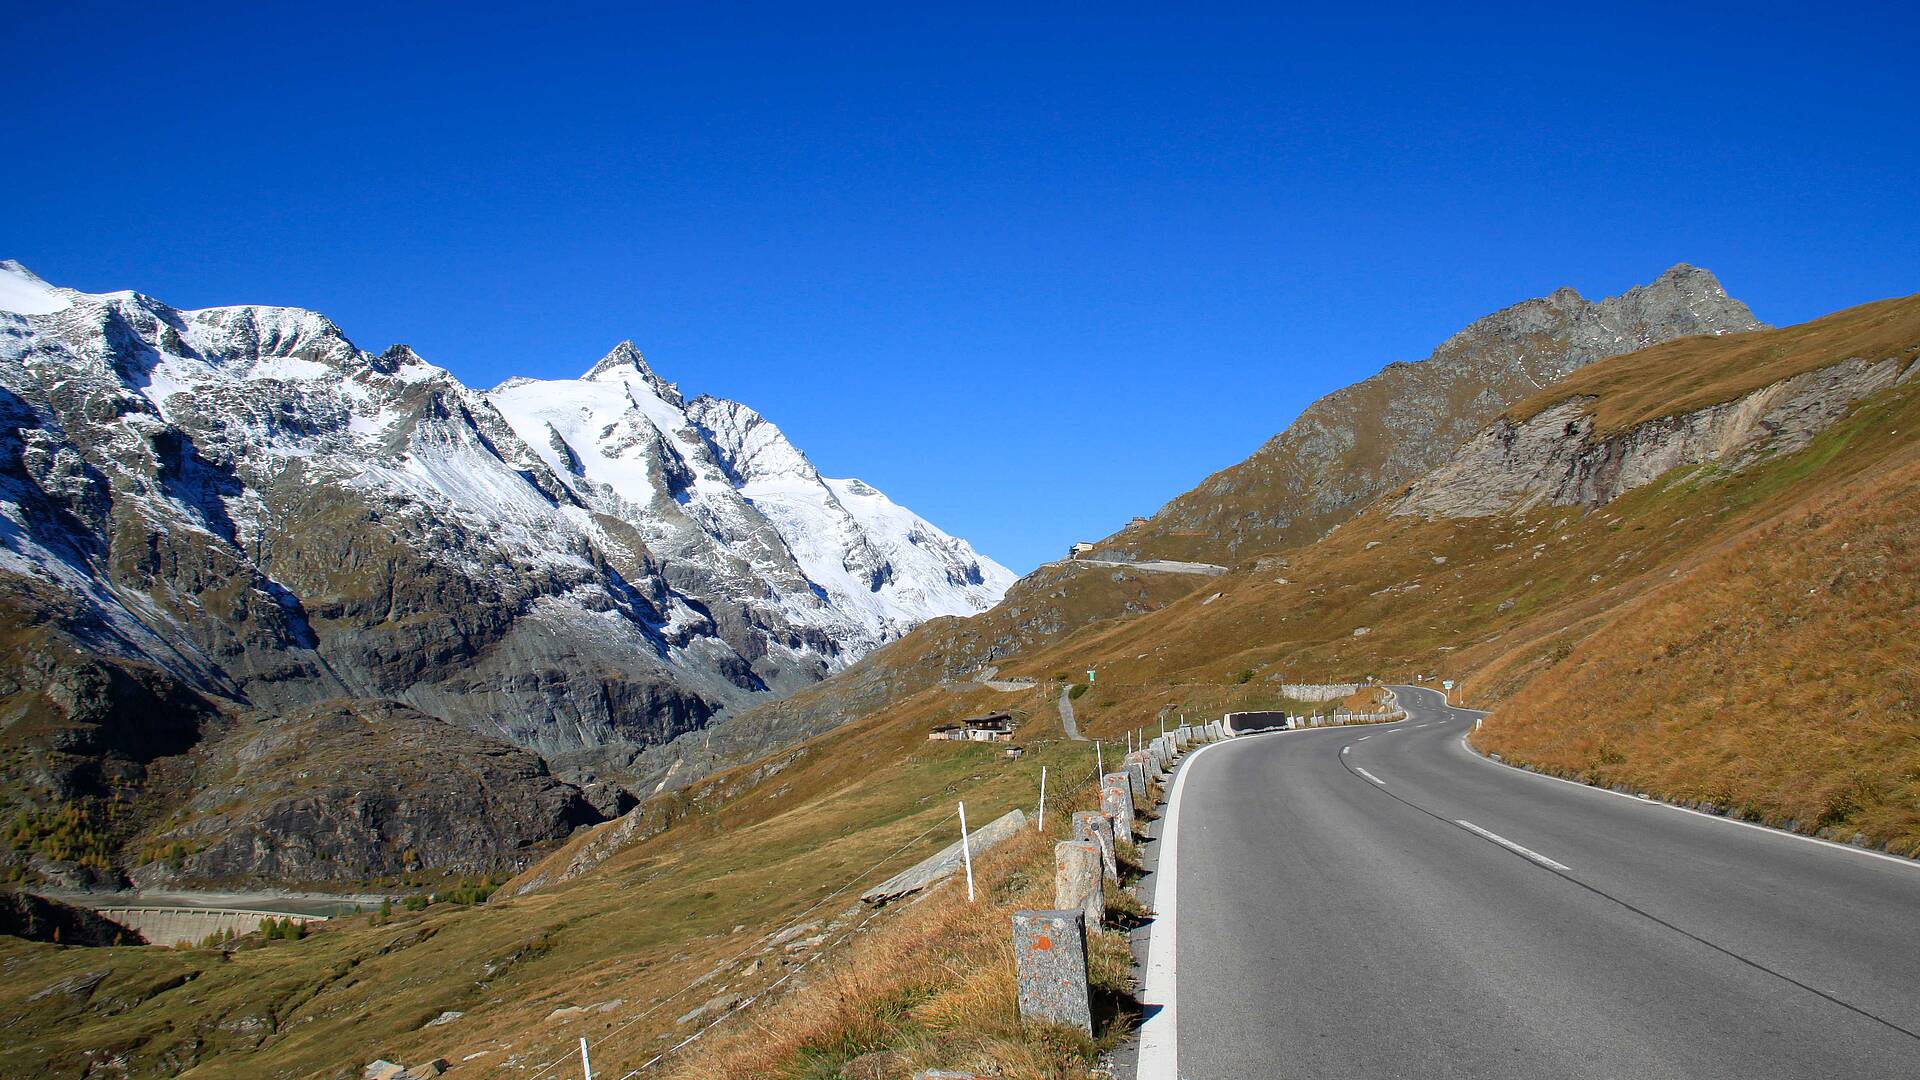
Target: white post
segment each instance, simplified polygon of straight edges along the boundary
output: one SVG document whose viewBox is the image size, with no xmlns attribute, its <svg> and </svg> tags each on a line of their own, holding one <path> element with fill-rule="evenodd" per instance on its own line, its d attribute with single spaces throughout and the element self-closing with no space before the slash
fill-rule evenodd
<svg viewBox="0 0 1920 1080">
<path fill-rule="evenodd" d="M 586 1037 L 580 1037 L 580 1051 L 583 1068 L 584 1080 L 593 1080 L 587 1041 Z"/>
<path fill-rule="evenodd" d="M 958 803 L 961 832 L 961 836 L 969 904 L 975 901 L 975 890 L 964 803 Z"/>
<path fill-rule="evenodd" d="M 1046 791 L 1047 767 L 1043 765 L 1040 781 L 1040 796 L 1038 813 L 1037 830 L 1044 832 L 1044 820 Z"/>
<path fill-rule="evenodd" d="M 1097 775 L 1104 775 L 1105 773 L 1103 762 L 1103 753 L 1100 741 L 1096 739 L 1096 749 Z"/>
</svg>

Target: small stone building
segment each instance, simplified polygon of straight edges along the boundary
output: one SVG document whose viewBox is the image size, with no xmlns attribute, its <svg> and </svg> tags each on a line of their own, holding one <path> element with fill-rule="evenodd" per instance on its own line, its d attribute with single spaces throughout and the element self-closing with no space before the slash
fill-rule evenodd
<svg viewBox="0 0 1920 1080">
<path fill-rule="evenodd" d="M 928 735 L 929 741 L 942 741 L 1011 742 L 1016 725 L 1009 714 L 994 714 L 988 716 L 970 719 L 957 724 L 942 725 L 933 729 Z"/>
</svg>

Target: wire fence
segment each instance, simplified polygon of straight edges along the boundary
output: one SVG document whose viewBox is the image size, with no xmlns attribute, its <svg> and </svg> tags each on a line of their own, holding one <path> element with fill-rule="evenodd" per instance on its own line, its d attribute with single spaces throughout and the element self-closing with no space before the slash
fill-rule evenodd
<svg viewBox="0 0 1920 1080">
<path fill-rule="evenodd" d="M 862 919 L 816 949 L 811 955 L 764 988 L 730 1005 L 678 1042 L 658 1052 L 637 1067 L 621 1075 L 618 1080 L 632 1080 L 691 1045 L 726 1020 L 771 995 L 817 961 L 833 953 L 881 914 L 885 906 L 877 905 Z M 795 924 L 872 877 L 917 844 L 958 818 L 958 806 L 833 890 L 790 917 Z M 600 1037 L 601 1042 L 608 1041 L 692 991 L 705 981 L 691 982 L 631 1016 Z M 1100 777 L 1096 766 L 1095 775 L 1053 798 L 1064 809 L 1100 786 Z M 523 1080 L 540 1080 L 578 1054 L 571 1046 Z M 715 967 L 715 971 L 732 969 L 766 942 L 762 937 Z"/>
<path fill-rule="evenodd" d="M 860 872 L 855 876 L 793 915 L 792 919 L 798 921 L 815 912 L 863 881 L 871 874 L 957 817 L 957 809 L 946 813 L 927 828 Z M 602 1040 L 610 1039 L 674 1001 L 681 998 L 701 983 L 691 982 L 664 998 L 659 999 L 643 1010 L 635 1014 L 602 1036 Z M 570 1048 L 545 1064 L 525 1080 L 538 1080 L 574 1056 L 574 1051 Z M 758 939 L 714 969 L 730 968 L 744 959 L 763 944 L 764 939 Z M 700 1034 L 696 1034 L 663 1054 L 656 1056 L 629 1076 L 647 1068 Z M 722 1014 L 721 1019 L 737 1010 L 737 1006 Z M 807 963 L 821 954 L 817 953 Z M 792 975 L 791 971 L 781 981 Z M 764 994 L 764 989 L 755 999 Z"/>
</svg>

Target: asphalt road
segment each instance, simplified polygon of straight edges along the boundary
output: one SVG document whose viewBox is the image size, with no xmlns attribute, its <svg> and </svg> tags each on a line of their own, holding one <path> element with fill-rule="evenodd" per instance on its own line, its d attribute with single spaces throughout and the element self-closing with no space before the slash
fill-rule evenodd
<svg viewBox="0 0 1920 1080">
<path fill-rule="evenodd" d="M 1448 709 L 1436 692 L 1399 688 L 1412 717 L 1398 724 L 1243 737 L 1204 749 L 1184 762 L 1167 822 L 1178 834 L 1172 881 L 1164 841 L 1156 900 L 1164 917 L 1169 884 L 1176 891 L 1171 938 L 1155 922 L 1144 998 L 1173 1007 L 1148 1021 L 1138 1076 L 1190 1080 L 1311 1077 L 1920 1078 L 1920 866 L 1802 840 L 1509 769 L 1473 756 L 1460 742 L 1476 714 Z"/>
</svg>

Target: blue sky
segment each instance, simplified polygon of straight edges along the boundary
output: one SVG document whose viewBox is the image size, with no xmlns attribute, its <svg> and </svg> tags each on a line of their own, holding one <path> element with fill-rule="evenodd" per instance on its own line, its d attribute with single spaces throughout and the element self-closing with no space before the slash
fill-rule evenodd
<svg viewBox="0 0 1920 1080">
<path fill-rule="evenodd" d="M 404 341 L 476 386 L 516 374 L 572 376 L 627 337 L 685 389 L 741 399 L 780 423 L 829 475 L 858 475 L 1021 571 L 1125 523 L 1250 452 L 1314 398 L 1397 360 L 1417 359 L 1471 318 L 1562 285 L 1608 296 L 1684 260 L 1711 268 L 1764 319 L 1782 324 L 1920 287 L 1920 110 L 1915 104 L 1916 17 L 1899 7 L 1487 8 L 1468 13 L 1374 4 L 1343 14 L 1144 6 L 967 8 L 545 4 L 517 16 L 429 5 L 167 7 L 76 3 L 11 11 L 0 249 L 57 283 L 92 290 L 136 288 L 180 306 L 281 302 L 326 311 L 364 348 Z"/>
</svg>

